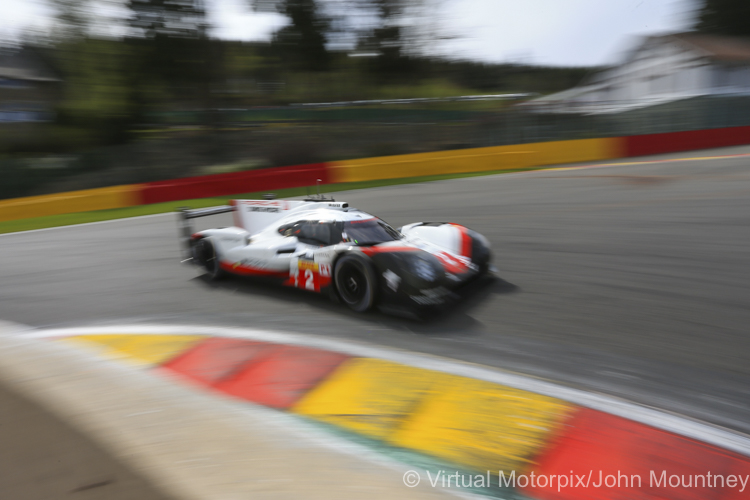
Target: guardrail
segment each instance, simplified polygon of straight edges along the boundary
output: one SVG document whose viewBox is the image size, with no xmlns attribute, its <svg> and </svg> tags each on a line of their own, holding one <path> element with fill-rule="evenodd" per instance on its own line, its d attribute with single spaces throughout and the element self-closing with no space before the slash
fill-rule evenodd
<svg viewBox="0 0 750 500">
<path fill-rule="evenodd" d="M 375 180 L 397 179 L 435 175 L 521 169 L 547 165 L 594 161 L 720 147 L 750 144 L 750 126 L 596 139 L 543 142 L 360 159 L 193 177 L 39 196 L 0 200 L 0 222 L 11 220 L 60 214 L 101 210 L 157 203 L 308 186 L 314 186 L 318 182 L 328 184 Z"/>
</svg>

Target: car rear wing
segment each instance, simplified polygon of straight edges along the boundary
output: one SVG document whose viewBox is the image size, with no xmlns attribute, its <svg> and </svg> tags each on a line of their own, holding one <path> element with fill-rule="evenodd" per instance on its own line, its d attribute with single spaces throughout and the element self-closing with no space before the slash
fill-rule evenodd
<svg viewBox="0 0 750 500">
<path fill-rule="evenodd" d="M 191 209 L 184 207 L 178 209 L 178 217 L 177 222 L 182 254 L 183 258 L 182 262 L 188 262 L 192 260 L 192 255 L 190 245 L 191 237 L 194 232 L 191 220 L 197 218 L 221 214 L 235 211 L 235 206 L 231 205 L 222 206 L 200 209 Z"/>
</svg>

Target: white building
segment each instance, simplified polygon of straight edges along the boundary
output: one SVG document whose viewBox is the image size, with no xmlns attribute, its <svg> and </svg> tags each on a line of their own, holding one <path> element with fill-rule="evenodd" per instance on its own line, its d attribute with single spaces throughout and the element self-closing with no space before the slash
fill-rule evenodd
<svg viewBox="0 0 750 500">
<path fill-rule="evenodd" d="M 619 65 L 598 73 L 577 87 L 527 102 L 526 106 L 531 106 L 542 112 L 609 113 L 697 96 L 723 94 L 750 94 L 750 39 L 690 33 L 683 33 L 646 37 L 628 53 L 624 61 Z"/>
</svg>

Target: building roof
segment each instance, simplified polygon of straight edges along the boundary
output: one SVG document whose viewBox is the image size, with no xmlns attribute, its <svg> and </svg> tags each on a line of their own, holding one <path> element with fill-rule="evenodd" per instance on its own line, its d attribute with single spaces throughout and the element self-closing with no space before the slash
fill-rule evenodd
<svg viewBox="0 0 750 500">
<path fill-rule="evenodd" d="M 55 74 L 53 70 L 46 65 L 34 49 L 27 47 L 15 50 L 0 50 L 0 79 L 53 82 L 60 81 L 60 78 Z"/>
<path fill-rule="evenodd" d="M 746 38 L 704 34 L 695 32 L 687 32 L 663 36 L 666 38 L 673 38 L 679 41 L 703 52 L 706 56 L 720 61 L 731 62 L 739 62 L 750 61 L 750 39 Z"/>
</svg>

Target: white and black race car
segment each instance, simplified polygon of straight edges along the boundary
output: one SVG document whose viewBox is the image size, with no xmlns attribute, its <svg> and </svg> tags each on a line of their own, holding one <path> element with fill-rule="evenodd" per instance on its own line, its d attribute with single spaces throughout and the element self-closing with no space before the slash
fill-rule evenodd
<svg viewBox="0 0 750 500">
<path fill-rule="evenodd" d="M 395 229 L 377 217 L 351 207 L 345 202 L 319 197 L 303 200 L 234 200 L 230 206 L 195 210 L 182 209 L 180 219 L 187 260 L 204 268 L 209 279 L 217 279 L 227 274 L 263 277 L 278 280 L 284 285 L 339 297 L 352 311 L 363 312 L 376 305 L 385 311 L 406 309 L 420 313 L 439 307 L 455 298 L 454 290 L 489 273 L 491 256 L 489 242 L 483 235 L 457 224 L 438 222 L 417 222 Z M 235 226 L 193 232 L 189 219 L 233 211 Z"/>
</svg>

